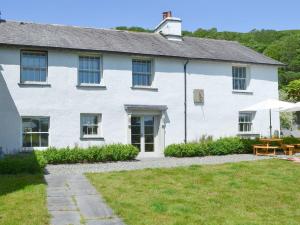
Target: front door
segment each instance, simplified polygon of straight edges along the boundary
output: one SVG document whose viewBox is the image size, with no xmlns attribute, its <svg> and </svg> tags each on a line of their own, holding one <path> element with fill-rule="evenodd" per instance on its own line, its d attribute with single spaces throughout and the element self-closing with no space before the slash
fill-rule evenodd
<svg viewBox="0 0 300 225">
<path fill-rule="evenodd" d="M 154 142 L 155 137 L 155 133 L 154 125 L 155 117 L 153 116 L 132 116 L 131 119 L 131 144 L 135 146 L 139 149 L 140 153 L 150 153 L 155 151 L 155 140 Z"/>
</svg>

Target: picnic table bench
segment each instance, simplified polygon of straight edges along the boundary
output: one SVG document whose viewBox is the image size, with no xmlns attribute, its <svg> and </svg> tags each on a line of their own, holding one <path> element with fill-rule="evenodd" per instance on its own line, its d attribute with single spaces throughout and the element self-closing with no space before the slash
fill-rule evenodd
<svg viewBox="0 0 300 225">
<path fill-rule="evenodd" d="M 264 144 L 259 144 L 253 145 L 253 154 L 258 155 L 276 155 L 276 150 L 281 149 L 282 149 L 285 155 L 292 155 L 295 153 L 300 152 L 300 144 L 283 144 L 283 139 L 277 138 L 260 138 L 262 139 L 258 139 Z M 276 145 L 270 145 L 271 143 L 275 143 L 274 142 L 278 144 Z"/>
</svg>

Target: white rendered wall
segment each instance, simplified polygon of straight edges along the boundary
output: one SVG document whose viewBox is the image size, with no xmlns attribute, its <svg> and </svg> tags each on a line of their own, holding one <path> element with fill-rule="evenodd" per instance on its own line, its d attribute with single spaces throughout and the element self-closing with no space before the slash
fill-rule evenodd
<svg viewBox="0 0 300 225">
<path fill-rule="evenodd" d="M 124 104 L 159 105 L 168 105 L 165 144 L 178 143 L 184 141 L 184 85 L 183 66 L 186 61 L 169 58 L 154 58 L 155 73 L 153 86 L 159 91 L 147 90 L 135 90 L 131 89 L 132 68 L 132 55 L 103 54 L 103 79 L 106 89 L 86 88 L 77 88 L 77 69 L 79 53 L 68 51 L 48 51 L 48 80 L 52 87 L 22 87 L 18 85 L 20 77 L 20 50 L 11 48 L 0 48 L 0 64 L 2 68 L 0 79 L 0 92 L 1 110 L 0 125 L 5 123 L 6 132 L 0 131 L 0 146 L 8 146 L 12 149 L 21 148 L 21 125 L 20 116 L 50 116 L 50 146 L 62 147 L 75 145 L 86 146 L 104 143 L 127 143 L 127 115 L 124 109 Z M 232 92 L 231 63 L 196 61 L 191 61 L 188 65 L 188 140 L 194 140 L 204 134 L 211 135 L 215 137 L 236 135 L 238 131 L 238 110 L 267 98 L 278 98 L 277 81 L 277 68 L 272 66 L 256 65 L 250 65 L 251 73 L 251 79 L 249 88 L 254 94 L 237 94 Z M 102 129 L 104 140 L 80 140 L 80 113 L 102 113 Z M 256 133 L 268 134 L 268 113 L 263 111 L 256 113 L 253 126 Z M 205 90 L 205 105 L 194 105 L 193 100 L 193 92 L 195 88 Z M 279 130 L 279 118 L 278 113 L 273 113 L 273 129 Z M 10 102 L 14 107 L 3 106 L 2 102 Z M 9 111 L 10 117 L 6 117 L 2 111 Z"/>
<path fill-rule="evenodd" d="M 20 149 L 21 143 L 21 138 L 20 134 L 21 126 L 21 119 L 18 110 L 12 97 L 8 86 L 5 79 L 10 79 L 8 76 L 15 73 L 16 65 L 16 61 L 12 57 L 13 55 L 11 51 L 5 53 L 0 50 L 1 54 L 0 55 L 0 63 L 1 61 L 0 68 L 0 147 L 4 153 L 11 153 L 16 152 Z"/>
</svg>

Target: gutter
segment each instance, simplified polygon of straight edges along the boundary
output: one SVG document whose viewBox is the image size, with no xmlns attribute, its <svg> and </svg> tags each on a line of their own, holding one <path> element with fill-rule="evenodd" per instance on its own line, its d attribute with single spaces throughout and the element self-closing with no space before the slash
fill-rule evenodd
<svg viewBox="0 0 300 225">
<path fill-rule="evenodd" d="M 184 65 L 184 143 L 187 143 L 187 66 L 190 60 L 188 59 L 187 59 Z"/>
<path fill-rule="evenodd" d="M 58 47 L 44 46 L 40 45 L 40 46 L 35 45 L 15 44 L 0 43 L 0 46 L 7 47 L 13 47 L 20 48 L 26 50 L 34 50 L 34 49 L 47 51 L 48 50 L 62 50 L 80 52 L 84 52 L 107 53 L 131 55 L 141 56 L 156 57 L 164 57 L 180 59 L 191 60 L 189 59 L 204 61 L 226 62 L 229 63 L 240 63 L 258 65 L 264 65 L 282 67 L 286 66 L 288 65 L 278 62 L 280 63 L 272 63 L 252 62 L 240 60 L 228 60 L 224 59 L 208 58 L 202 57 L 204 58 L 196 57 L 190 57 L 174 55 L 156 54 L 132 52 L 119 51 L 111 50 L 89 49 L 82 48 L 66 47 L 62 47 L 56 46 Z"/>
</svg>

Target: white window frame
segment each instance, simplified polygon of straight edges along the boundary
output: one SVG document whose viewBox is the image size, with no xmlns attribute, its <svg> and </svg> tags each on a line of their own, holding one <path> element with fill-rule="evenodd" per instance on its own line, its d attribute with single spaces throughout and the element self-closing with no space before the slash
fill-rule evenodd
<svg viewBox="0 0 300 225">
<path fill-rule="evenodd" d="M 79 54 L 78 57 L 77 75 L 77 84 L 78 86 L 89 87 L 96 87 L 103 86 L 104 88 L 103 73 L 103 56 L 100 54 L 94 54 L 90 53 L 92 54 Z M 83 71 L 81 70 L 80 69 L 80 58 L 83 57 L 88 57 L 99 58 L 99 64 L 100 68 L 99 71 L 95 71 L 98 72 L 99 72 L 100 83 L 81 83 L 80 80 L 80 71 Z"/>
<path fill-rule="evenodd" d="M 253 131 L 253 126 L 254 112 L 239 112 L 238 117 L 238 132 L 241 133 L 252 133 Z M 241 114 L 248 114 L 246 115 L 250 116 L 250 121 L 245 122 L 241 122 L 240 119 Z M 240 128 L 241 123 L 243 125 L 243 129 L 241 131 Z M 250 130 L 247 129 L 247 127 L 249 127 L 250 125 Z"/>
<path fill-rule="evenodd" d="M 23 149 L 27 149 L 44 148 L 48 148 L 50 145 L 50 117 L 48 116 L 23 116 L 21 117 L 22 125 L 22 147 Z M 39 131 L 37 132 L 24 132 L 23 129 L 23 119 L 48 119 L 48 131 L 46 132 Z M 32 146 L 28 147 L 24 146 L 23 139 L 23 135 L 26 134 L 48 134 L 48 145 L 46 146 L 41 146 L 41 138 L 39 141 L 39 146 Z M 31 146 L 32 144 L 32 139 L 31 141 Z"/>
<path fill-rule="evenodd" d="M 103 138 L 102 135 L 102 114 L 100 113 L 81 113 L 80 116 L 80 134 L 81 138 L 85 139 L 92 138 Z M 84 124 L 85 126 L 83 119 L 84 116 L 97 116 L 97 122 L 99 123 L 91 125 L 92 126 L 97 126 L 97 134 L 84 134 L 83 129 Z"/>
<path fill-rule="evenodd" d="M 232 85 L 232 90 L 238 92 L 245 92 L 249 91 L 250 77 L 250 67 L 248 65 L 244 64 L 233 64 L 231 68 Z M 245 68 L 246 73 L 246 77 L 244 78 L 245 80 L 245 89 L 235 89 L 234 87 L 234 83 L 235 79 L 240 79 L 240 80 L 243 78 L 235 78 L 233 73 L 233 69 L 236 68 Z"/>
<path fill-rule="evenodd" d="M 21 50 L 20 53 L 20 84 L 47 84 L 48 82 L 48 53 L 47 51 L 31 50 Z M 41 69 L 45 69 L 46 76 L 46 80 L 44 81 L 27 81 L 22 79 L 24 75 L 22 75 L 23 71 L 24 68 L 28 68 L 36 70 L 38 70 L 38 68 L 33 67 L 29 67 L 23 66 L 23 53 L 28 53 L 40 55 L 45 55 L 46 61 L 46 67 Z"/>
<path fill-rule="evenodd" d="M 155 60 L 153 58 L 143 57 L 133 57 L 131 61 L 132 71 L 131 79 L 131 83 L 133 88 L 151 88 L 153 87 L 155 72 Z M 150 69 L 151 69 L 150 74 L 150 84 L 148 85 L 134 85 L 133 80 L 134 71 L 133 70 L 133 61 L 150 61 L 151 64 Z M 148 73 L 147 74 L 148 76 Z"/>
</svg>

